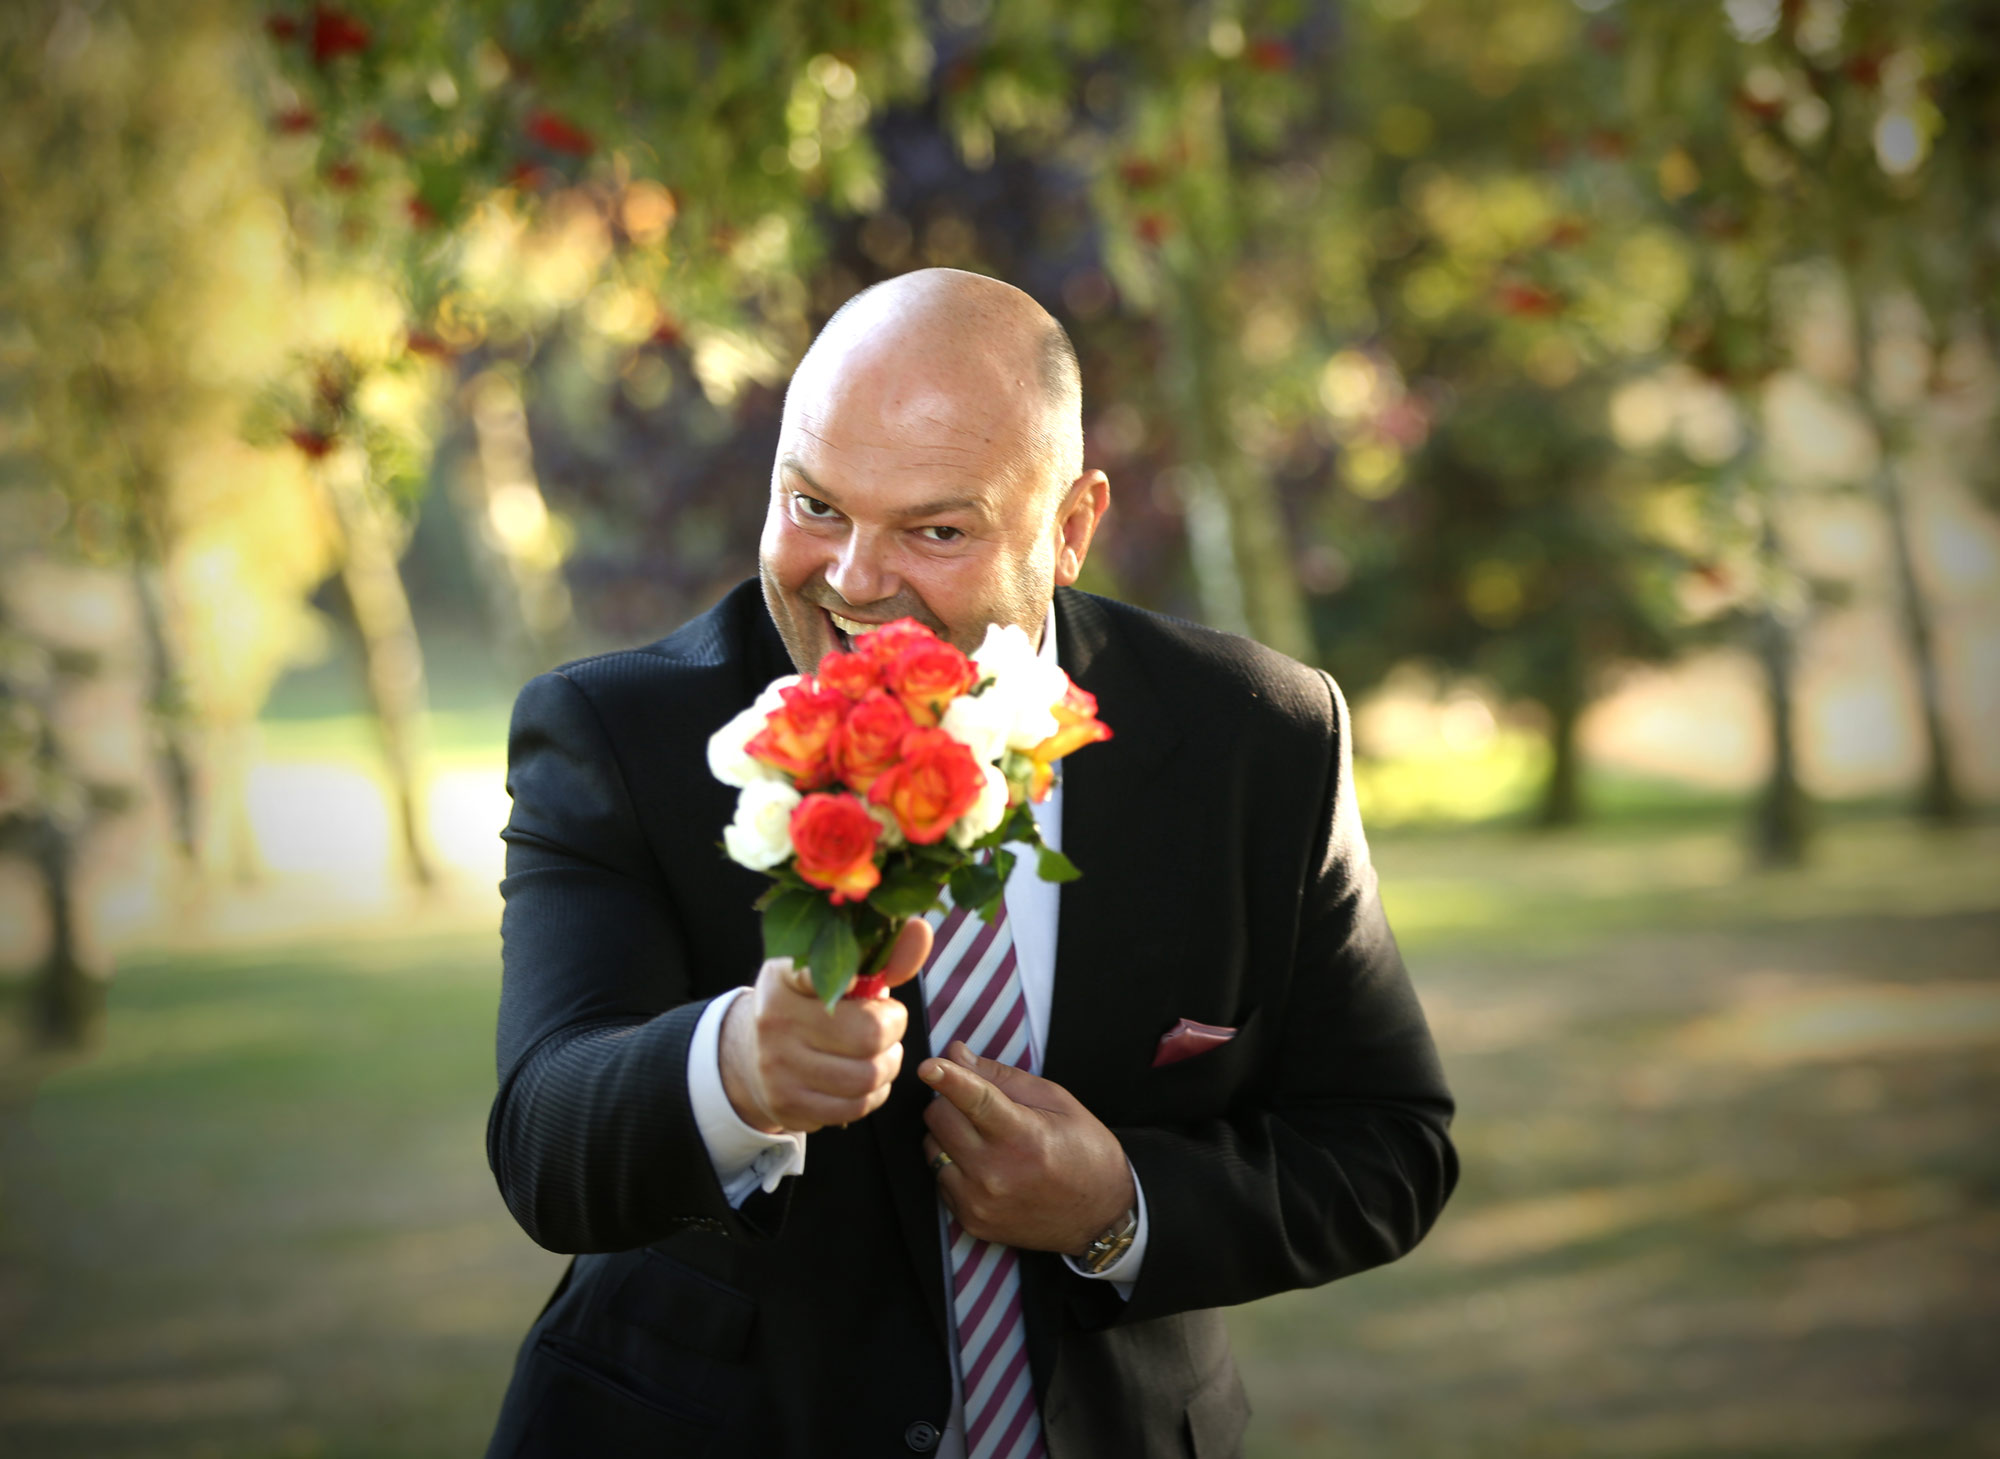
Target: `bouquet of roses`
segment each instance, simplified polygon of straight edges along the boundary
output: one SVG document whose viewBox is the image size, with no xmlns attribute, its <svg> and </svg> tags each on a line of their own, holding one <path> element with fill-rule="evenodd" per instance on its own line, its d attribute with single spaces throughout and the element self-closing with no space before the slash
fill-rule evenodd
<svg viewBox="0 0 2000 1459">
<path fill-rule="evenodd" d="M 1077 868 L 1043 842 L 1028 803 L 1047 798 L 1059 758 L 1112 734 L 1096 717 L 1096 699 L 1039 657 L 1023 629 L 994 625 L 972 658 L 907 617 L 858 637 L 852 651 L 830 651 L 811 675 L 781 677 L 708 741 L 709 768 L 741 793 L 722 845 L 733 861 L 772 875 L 776 882 L 759 900 L 766 954 L 810 967 L 814 989 L 829 1008 L 842 996 L 876 996 L 881 990 L 879 970 L 904 922 L 939 907 L 947 884 L 955 903 L 992 920 L 1015 859 L 1007 842 L 1034 848 L 1043 880 L 1071 881 Z"/>
</svg>

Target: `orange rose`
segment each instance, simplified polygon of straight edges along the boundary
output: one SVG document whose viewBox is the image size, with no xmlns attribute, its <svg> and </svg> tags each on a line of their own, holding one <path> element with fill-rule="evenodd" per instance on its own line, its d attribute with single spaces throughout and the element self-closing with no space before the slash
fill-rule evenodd
<svg viewBox="0 0 2000 1459">
<path fill-rule="evenodd" d="M 906 838 L 914 844 L 932 844 L 943 838 L 952 825 L 978 801 L 986 778 L 969 749 L 942 729 L 922 728 L 911 731 L 902 742 L 899 762 L 875 779 L 868 794 L 869 803 L 889 809 Z"/>
<path fill-rule="evenodd" d="M 978 670 L 959 649 L 926 633 L 922 639 L 913 637 L 883 667 L 883 681 L 902 701 L 914 720 L 925 726 L 936 725 L 949 703 L 970 689 L 977 680 Z"/>
<path fill-rule="evenodd" d="M 873 858 L 881 826 L 851 794 L 808 794 L 793 811 L 789 823 L 798 874 L 809 883 L 830 890 L 833 905 L 864 900 L 878 884 L 881 876 Z"/>
<path fill-rule="evenodd" d="M 1033 765 L 1029 788 L 1030 797 L 1038 802 L 1046 799 L 1054 780 L 1053 763 L 1085 745 L 1112 738 L 1112 729 L 1096 718 L 1097 708 L 1095 697 L 1072 682 L 1063 699 L 1052 708 L 1058 724 L 1057 732 L 1042 741 L 1027 753 Z"/>
<path fill-rule="evenodd" d="M 832 737 L 848 708 L 850 700 L 835 690 L 821 689 L 809 675 L 796 684 L 781 691 L 781 706 L 767 717 L 766 727 L 746 743 L 747 754 L 788 774 L 800 789 L 811 789 L 826 783 L 831 776 L 830 751 Z"/>
<path fill-rule="evenodd" d="M 895 696 L 879 688 L 869 691 L 849 712 L 834 734 L 831 753 L 835 773 L 852 789 L 865 794 L 877 777 L 895 766 L 903 738 L 915 727 L 907 710 Z"/>
<path fill-rule="evenodd" d="M 865 654 L 837 651 L 826 653 L 819 664 L 815 677 L 822 687 L 835 690 L 851 700 L 859 701 L 879 683 L 879 668 Z"/>
<path fill-rule="evenodd" d="M 879 666 L 885 666 L 912 642 L 935 641 L 935 635 L 919 621 L 913 618 L 905 617 L 882 625 L 857 639 L 855 651 L 864 655 Z"/>
</svg>

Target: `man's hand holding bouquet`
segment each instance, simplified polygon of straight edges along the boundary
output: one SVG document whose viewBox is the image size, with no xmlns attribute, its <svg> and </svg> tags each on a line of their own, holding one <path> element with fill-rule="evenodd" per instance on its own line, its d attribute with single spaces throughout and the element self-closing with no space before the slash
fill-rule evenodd
<svg viewBox="0 0 2000 1459">
<path fill-rule="evenodd" d="M 1110 737 L 1092 697 L 1038 655 L 1023 629 L 994 625 L 971 658 L 907 617 L 857 638 L 852 652 L 828 652 L 812 675 L 782 677 L 709 740 L 712 773 L 740 791 L 735 817 L 723 832 L 724 849 L 739 864 L 772 875 L 774 884 L 759 901 L 766 955 L 809 968 L 814 991 L 830 1010 L 840 998 L 885 997 L 880 971 L 904 923 L 939 907 L 947 885 L 954 903 L 992 920 L 1014 862 L 1008 843 L 1034 848 L 1041 878 L 1064 882 L 1079 875 L 1065 857 L 1043 843 L 1029 804 L 1047 798 L 1057 761 L 1079 747 Z"/>
</svg>

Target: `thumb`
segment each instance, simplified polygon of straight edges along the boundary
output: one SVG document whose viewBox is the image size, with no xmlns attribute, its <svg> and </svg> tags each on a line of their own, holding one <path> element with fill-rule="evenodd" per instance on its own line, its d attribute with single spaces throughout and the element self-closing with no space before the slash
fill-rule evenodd
<svg viewBox="0 0 2000 1459">
<path fill-rule="evenodd" d="M 1003 1063 L 984 1056 L 975 1056 L 962 1041 L 954 1041 L 946 1050 L 949 1058 L 988 1081 L 1015 1103 L 1045 1110 L 1059 1110 L 1067 1107 L 1068 1097 L 1062 1087 L 1023 1068 Z"/>
<path fill-rule="evenodd" d="M 921 970 L 930 955 L 933 939 L 932 927 L 922 918 L 913 916 L 902 928 L 882 971 L 885 987 L 895 987 L 907 981 Z"/>
</svg>

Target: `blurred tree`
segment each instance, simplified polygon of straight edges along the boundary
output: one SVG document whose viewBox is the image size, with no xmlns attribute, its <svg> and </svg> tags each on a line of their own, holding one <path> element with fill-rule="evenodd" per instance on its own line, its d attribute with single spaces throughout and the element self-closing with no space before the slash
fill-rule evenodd
<svg viewBox="0 0 2000 1459">
<path fill-rule="evenodd" d="M 712 401 L 726 405 L 754 382 L 773 383 L 805 342 L 805 270 L 815 255 L 814 205 L 872 208 L 881 186 L 864 128 L 872 103 L 929 60 L 923 37 L 906 5 L 779 6 L 750 15 L 729 4 L 695 5 L 660 15 L 641 6 L 462 1 L 272 8 L 264 22 L 278 66 L 266 82 L 301 257 L 326 276 L 394 279 L 400 328 L 371 348 L 341 348 L 306 362 L 304 387 L 274 393 L 262 427 L 342 470 L 323 470 L 346 545 L 344 579 L 415 869 L 425 867 L 414 758 L 424 670 L 394 555 L 410 505 L 428 478 L 440 409 L 468 415 L 472 443 L 450 493 L 486 588 L 496 636 L 539 670 L 567 635 L 569 596 L 558 574 L 569 530 L 546 509 L 518 382 L 544 379 L 537 352 L 553 341 L 600 401 L 624 381 L 643 397 L 662 380 L 659 352 L 685 344 L 694 376 Z M 419 358 L 449 365 L 454 389 L 411 363 Z"/>
<path fill-rule="evenodd" d="M 1150 322 L 1160 346 L 1152 392 L 1177 463 L 1159 488 L 1182 513 L 1203 618 L 1306 659 L 1317 657 L 1300 587 L 1297 534 L 1274 470 L 1310 392 L 1308 362 L 1325 337 L 1300 310 L 1312 283 L 1312 201 L 1320 185 L 1315 160 L 1328 143 L 1325 96 L 1299 70 L 1322 63 L 1335 45 L 1334 7 L 1290 3 L 1176 10 L 1112 1 L 1088 5 L 947 6 L 941 11 L 939 88 L 943 114 L 967 160 L 983 168 L 1002 150 L 1053 155 L 1084 179 L 1095 205 L 1105 269 L 1124 309 Z"/>
<path fill-rule="evenodd" d="M 298 473 L 241 448 L 237 438 L 245 396 L 281 356 L 271 325 L 291 299 L 257 159 L 262 139 L 236 89 L 215 83 L 242 62 L 241 32 L 229 5 L 43 4 L 8 7 L 0 16 L 0 87 L 8 105 L 0 152 L 0 454 L 0 583 L 22 594 L 48 580 L 28 570 L 40 560 L 60 571 L 121 570 L 135 606 L 147 717 L 172 840 L 190 857 L 204 836 L 196 795 L 202 781 L 240 769 L 240 757 L 201 753 L 247 724 L 308 623 L 303 598 L 322 570 L 326 537 Z M 36 788 L 25 815 L 51 908 L 50 988 L 70 987 L 78 967 L 74 881 L 86 831 L 113 791 L 77 771 L 53 704 L 104 649 L 79 650 L 47 618 L 14 603 L 4 667 L 10 703 L 42 727 L 10 738 L 8 779 Z M 69 993 L 55 993 L 52 1031 L 76 1033 Z"/>
<path fill-rule="evenodd" d="M 1323 428 L 1338 449 L 1337 486 L 1319 505 L 1318 529 L 1347 555 L 1343 583 L 1315 604 L 1322 646 L 1358 689 L 1402 659 L 1419 658 L 1539 707 L 1552 747 L 1537 818 L 1549 826 L 1574 822 L 1585 810 L 1578 731 L 1585 711 L 1620 664 L 1671 657 L 1686 625 L 1673 586 L 1688 564 L 1679 546 L 1655 531 L 1652 500 L 1664 483 L 1625 457 L 1609 428 L 1606 405 L 1619 381 L 1660 358 L 1667 320 L 1690 286 L 1684 249 L 1645 218 L 1646 204 L 1611 144 L 1575 145 L 1583 103 L 1575 57 L 1588 43 L 1591 20 L 1563 0 L 1514 0 L 1504 5 L 1433 2 L 1352 9 L 1342 64 L 1344 107 L 1319 255 L 1322 306 L 1349 334 L 1317 374 Z"/>
<path fill-rule="evenodd" d="M 1905 437 L 1884 397 L 1875 323 L 1885 304 L 1912 297 L 1929 311 L 1934 359 L 1964 326 L 1964 309 L 1990 320 L 1999 244 L 1993 234 L 1992 79 L 2000 73 L 2000 34 L 1987 7 L 1946 0 L 1918 4 L 1746 3 L 1717 9 L 1632 0 L 1601 23 L 1635 160 L 1653 173 L 1662 214 L 1688 243 L 1703 281 L 1675 323 L 1674 346 L 1706 375 L 1732 390 L 1744 421 L 1757 419 L 1765 387 L 1780 368 L 1813 369 L 1796 351 L 1797 326 L 1774 296 L 1788 265 L 1825 260 L 1836 268 L 1851 329 L 1853 398 L 1876 440 L 1869 486 L 1886 519 L 1906 644 L 1917 678 L 1927 757 L 1921 808 L 1936 820 L 1956 819 L 1964 804 L 1954 773 L 1930 608 L 1913 551 L 1901 465 Z M 1769 589 L 1753 635 L 1769 683 L 1774 738 L 1773 773 L 1758 817 L 1758 843 L 1770 860 L 1797 860 L 1804 834 L 1790 733 L 1793 665 L 1802 596 L 1784 566 L 1768 468 L 1718 477 L 1734 493 L 1761 484 L 1738 502 L 1761 516 L 1762 577 Z"/>
<path fill-rule="evenodd" d="M 57 729 L 59 701 L 69 685 L 95 677 L 102 661 L 89 652 L 50 648 L 0 607 L 0 849 L 27 856 L 40 880 L 48 943 L 30 989 L 30 1032 L 41 1043 L 69 1049 L 86 1043 L 97 1030 L 102 1013 L 105 970 L 84 931 L 77 865 L 84 841 L 95 822 L 128 806 L 131 788 L 98 781 L 72 763 Z"/>
</svg>

